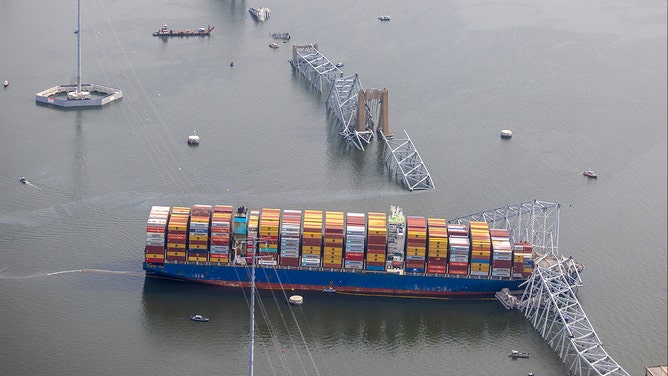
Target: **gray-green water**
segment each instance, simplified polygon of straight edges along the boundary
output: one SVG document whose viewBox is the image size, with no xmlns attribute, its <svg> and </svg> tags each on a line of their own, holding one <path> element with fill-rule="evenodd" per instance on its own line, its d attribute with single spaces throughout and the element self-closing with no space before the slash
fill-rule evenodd
<svg viewBox="0 0 668 376">
<path fill-rule="evenodd" d="M 82 1 L 83 80 L 122 88 L 125 98 L 100 110 L 64 111 L 35 105 L 35 92 L 76 80 L 76 1 L 0 1 L 0 80 L 10 80 L 10 87 L 0 90 L 0 336 L 0 373 L 9 375 L 170 374 L 248 374 L 248 297 L 213 288 L 145 279 L 141 270 L 144 223 L 151 205 L 223 204 L 300 209 L 379 211 L 398 204 L 409 214 L 450 218 L 535 198 L 562 203 L 560 250 L 587 265 L 579 298 L 610 355 L 632 375 L 644 374 L 644 366 L 667 363 L 666 128 L 666 1 L 607 2 L 551 1 L 490 2 L 426 1 L 251 2 L 247 1 Z M 308 296 L 303 307 L 289 309 L 280 296 L 264 294 L 258 308 L 255 375 L 456 375 L 566 375 L 567 369 L 519 312 L 507 312 L 496 302 L 455 302 Z M 291 44 L 317 43 L 329 60 L 345 62 L 344 74 L 359 74 L 365 88 L 389 88 L 390 126 L 398 134 L 406 129 L 427 165 L 437 188 L 412 194 L 387 178 L 377 142 L 364 153 L 346 147 L 325 110 L 325 100 L 290 68 Z M 164 22 L 177 29 L 215 25 L 212 37 L 162 40 L 151 36 Z M 246 9 L 263 5 L 273 9 L 272 19 L 260 25 L 252 21 Z M 276 50 L 268 48 L 270 32 L 291 32 L 293 39 Z M 199 148 L 188 148 L 185 141 L 194 128 L 203 139 Z M 512 349 L 531 352 L 531 358 L 511 362 L 506 355 Z M 192 313 L 207 314 L 213 321 L 201 326 L 187 320 Z M 600 173 L 598 180 L 586 180 L 580 171 L 590 168 Z M 511 141 L 500 140 L 498 131 L 509 127 L 515 133 Z M 378 22 L 380 14 L 390 14 L 391 22 Z M 25 176 L 33 185 L 20 185 L 18 177 Z"/>
</svg>

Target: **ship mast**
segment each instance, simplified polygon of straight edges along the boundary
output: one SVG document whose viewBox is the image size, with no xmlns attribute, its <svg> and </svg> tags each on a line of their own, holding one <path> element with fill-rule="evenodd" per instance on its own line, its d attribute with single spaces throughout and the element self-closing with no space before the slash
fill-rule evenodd
<svg viewBox="0 0 668 376">
<path fill-rule="evenodd" d="M 254 312 L 255 290 L 255 248 L 254 246 L 252 251 L 251 286 L 251 294 L 250 317 L 250 334 L 249 357 L 249 376 L 253 376 L 253 370 L 254 348 Z"/>
<path fill-rule="evenodd" d="M 77 82 L 77 92 L 81 92 L 81 47 L 80 40 L 81 36 L 80 17 L 80 0 L 78 0 L 78 5 L 77 28 L 77 48 L 78 58 L 77 63 L 78 61 Z"/>
</svg>

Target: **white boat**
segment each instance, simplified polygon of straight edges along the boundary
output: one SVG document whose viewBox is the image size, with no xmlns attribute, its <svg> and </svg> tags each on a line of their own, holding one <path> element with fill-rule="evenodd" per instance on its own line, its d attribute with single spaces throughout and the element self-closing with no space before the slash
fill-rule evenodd
<svg viewBox="0 0 668 376">
<path fill-rule="evenodd" d="M 511 138 L 512 136 L 512 131 L 507 129 L 503 129 L 505 130 L 501 130 L 500 134 L 501 136 L 501 138 Z"/>
<path fill-rule="evenodd" d="M 273 49 L 275 49 L 279 48 L 279 45 L 276 43 L 272 43 L 268 45 L 270 46 L 269 47 Z"/>
<path fill-rule="evenodd" d="M 383 15 L 378 17 L 378 19 L 381 21 L 390 21 L 390 16 L 388 15 Z"/>
<path fill-rule="evenodd" d="M 9 81 L 7 80 L 6 79 L 3 83 L 3 85 L 5 88 L 9 86 Z"/>
<path fill-rule="evenodd" d="M 338 67 L 339 68 L 344 66 L 344 63 L 340 62 L 339 62 L 335 64 L 337 68 Z"/>
<path fill-rule="evenodd" d="M 194 131 L 194 134 L 189 136 L 187 141 L 188 145 L 198 145 L 200 142 L 200 138 L 196 133 L 196 131 Z"/>
<path fill-rule="evenodd" d="M 209 320 L 209 318 L 203 316 L 198 314 L 194 315 L 189 318 L 193 321 L 202 322 L 208 322 Z"/>
<path fill-rule="evenodd" d="M 264 21 L 268 20 L 271 16 L 271 12 L 269 8 L 263 7 L 257 8 L 251 7 L 250 9 L 249 7 L 249 12 L 253 17 L 256 20 L 261 22 Z"/>
</svg>

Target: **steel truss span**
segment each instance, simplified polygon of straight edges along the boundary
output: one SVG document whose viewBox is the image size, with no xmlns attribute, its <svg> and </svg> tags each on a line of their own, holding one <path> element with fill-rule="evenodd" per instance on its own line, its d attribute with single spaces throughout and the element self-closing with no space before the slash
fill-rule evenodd
<svg viewBox="0 0 668 376">
<path fill-rule="evenodd" d="M 580 276 L 583 266 L 572 259 L 559 255 L 558 250 L 560 204 L 534 200 L 452 219 L 451 222 L 460 223 L 474 221 L 487 221 L 491 228 L 504 228 L 509 230 L 511 243 L 529 239 L 539 256 L 535 262 L 533 274 L 524 284 L 525 288 L 519 300 L 505 291 L 501 292 L 496 295 L 506 308 L 516 308 L 520 310 L 562 360 L 572 375 L 630 375 L 608 355 L 576 296 L 577 288 L 583 285 Z"/>
</svg>

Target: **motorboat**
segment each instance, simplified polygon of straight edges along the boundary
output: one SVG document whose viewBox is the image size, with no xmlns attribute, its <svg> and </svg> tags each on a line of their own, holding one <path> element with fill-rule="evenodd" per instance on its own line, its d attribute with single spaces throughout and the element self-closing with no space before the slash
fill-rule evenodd
<svg viewBox="0 0 668 376">
<path fill-rule="evenodd" d="M 596 179 L 597 178 L 597 174 L 593 171 L 591 170 L 587 170 L 583 172 L 583 175 L 587 177 Z"/>
<path fill-rule="evenodd" d="M 269 46 L 270 48 L 275 49 L 279 48 L 279 45 L 276 43 L 270 43 Z"/>
<path fill-rule="evenodd" d="M 187 141 L 188 145 L 198 145 L 200 142 L 200 138 L 196 133 L 196 131 L 194 131 L 194 134 L 189 136 Z"/>
<path fill-rule="evenodd" d="M 299 295 L 291 295 L 289 299 L 289 303 L 292 305 L 298 306 L 303 304 L 303 297 Z"/>
<path fill-rule="evenodd" d="M 514 359 L 521 358 L 529 358 L 530 356 L 530 354 L 525 352 L 520 352 L 516 350 L 512 350 L 508 357 L 510 357 Z"/>
<path fill-rule="evenodd" d="M 26 184 L 27 181 L 25 177 L 20 177 L 19 182 L 23 184 Z"/>
<path fill-rule="evenodd" d="M 193 321 L 202 322 L 208 322 L 209 320 L 209 318 L 203 316 L 198 314 L 194 315 L 189 318 Z"/>
<path fill-rule="evenodd" d="M 512 137 L 512 131 L 507 129 L 503 129 L 505 130 L 501 130 L 500 134 L 501 136 L 501 138 L 503 138 L 507 139 Z"/>
<path fill-rule="evenodd" d="M 388 15 L 382 15 L 377 18 L 381 21 L 390 21 L 390 16 Z"/>
<path fill-rule="evenodd" d="M 8 80 L 4 80 L 3 85 L 5 88 L 9 86 L 9 82 Z"/>
<path fill-rule="evenodd" d="M 344 63 L 340 62 L 339 62 L 335 64 L 337 68 L 339 68 L 344 66 Z"/>
</svg>

